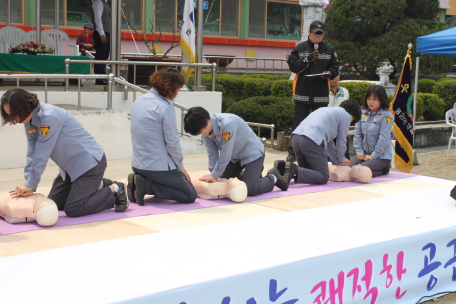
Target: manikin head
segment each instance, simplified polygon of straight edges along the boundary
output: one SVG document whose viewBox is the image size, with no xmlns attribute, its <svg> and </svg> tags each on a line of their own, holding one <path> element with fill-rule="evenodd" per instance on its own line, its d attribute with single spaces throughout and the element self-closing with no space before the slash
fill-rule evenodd
<svg viewBox="0 0 456 304">
<path fill-rule="evenodd" d="M 356 165 L 351 168 L 350 178 L 353 179 L 357 180 L 362 183 L 367 183 L 371 180 L 372 176 L 372 172 L 371 169 L 365 166 L 360 165 Z"/>
<path fill-rule="evenodd" d="M 227 192 L 230 198 L 233 202 L 242 202 L 246 199 L 248 191 L 247 187 L 245 183 L 236 178 L 231 178 L 228 180 L 227 187 Z"/>
</svg>

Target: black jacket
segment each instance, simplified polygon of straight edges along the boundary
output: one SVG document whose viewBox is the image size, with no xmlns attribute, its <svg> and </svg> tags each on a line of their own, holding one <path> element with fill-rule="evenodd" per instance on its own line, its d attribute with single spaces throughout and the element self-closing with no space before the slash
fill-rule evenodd
<svg viewBox="0 0 456 304">
<path fill-rule="evenodd" d="M 314 44 L 309 39 L 298 44 L 291 53 L 287 61 L 291 72 L 296 74 L 293 85 L 293 101 L 304 104 L 312 104 L 317 103 L 322 106 L 326 106 L 329 102 L 329 80 L 321 77 L 306 77 L 306 75 L 322 73 L 326 71 L 330 72 L 330 79 L 334 79 L 339 74 L 339 62 L 334 47 L 323 41 L 318 45 L 318 59 L 312 62 L 308 62 L 308 58 L 311 53 L 315 51 Z"/>
</svg>

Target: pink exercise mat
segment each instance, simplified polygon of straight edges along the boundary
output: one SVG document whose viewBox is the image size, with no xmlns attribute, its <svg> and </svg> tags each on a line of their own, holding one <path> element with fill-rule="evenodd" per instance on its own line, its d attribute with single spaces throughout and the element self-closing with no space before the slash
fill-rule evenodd
<svg viewBox="0 0 456 304">
<path fill-rule="evenodd" d="M 0 235 L 10 234 L 49 228 L 66 226 L 86 223 L 119 219 L 139 216 L 154 215 L 182 211 L 214 207 L 231 204 L 233 203 L 230 199 L 218 200 L 206 200 L 197 198 L 195 202 L 191 204 L 179 204 L 173 201 L 155 198 L 151 196 L 146 199 L 145 207 L 132 202 L 126 212 L 120 213 L 115 213 L 113 208 L 99 213 L 76 218 L 71 218 L 66 216 L 63 211 L 59 211 L 59 219 L 55 225 L 51 227 L 42 227 L 34 223 L 14 224 L 10 224 L 0 218 Z M 276 187 L 271 192 L 252 197 L 248 197 L 244 202 L 248 202 L 302 194 L 318 192 L 363 185 L 357 182 L 329 182 L 325 185 L 295 184 L 292 180 L 288 191 L 282 191 Z M 395 172 L 391 172 L 387 175 L 373 178 L 369 184 L 384 182 L 416 176 L 417 175 Z"/>
</svg>

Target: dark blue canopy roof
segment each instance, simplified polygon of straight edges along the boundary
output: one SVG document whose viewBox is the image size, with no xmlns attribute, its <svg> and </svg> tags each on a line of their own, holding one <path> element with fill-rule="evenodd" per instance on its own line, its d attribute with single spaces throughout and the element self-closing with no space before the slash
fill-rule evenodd
<svg viewBox="0 0 456 304">
<path fill-rule="evenodd" d="M 452 56 L 456 56 L 456 26 L 448 29 L 437 32 L 429 35 L 423 36 L 417 38 L 417 45 L 416 52 L 419 54 L 428 54 L 437 55 Z"/>
</svg>

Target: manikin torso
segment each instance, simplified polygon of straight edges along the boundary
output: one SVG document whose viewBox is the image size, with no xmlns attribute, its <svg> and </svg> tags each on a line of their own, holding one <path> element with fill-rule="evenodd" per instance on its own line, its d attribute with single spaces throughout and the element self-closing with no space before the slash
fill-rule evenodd
<svg viewBox="0 0 456 304">
<path fill-rule="evenodd" d="M 192 181 L 193 184 L 199 197 L 203 199 L 215 199 L 230 198 L 234 202 L 241 202 L 245 200 L 247 196 L 247 187 L 245 183 L 236 178 L 224 179 L 222 178 L 213 183 L 208 183 L 198 180 Z"/>
<path fill-rule="evenodd" d="M 36 193 L 31 196 L 25 197 L 13 197 L 8 193 L 0 195 L 0 217 L 4 218 L 8 222 L 13 224 L 16 223 L 22 223 L 35 221 L 42 226 L 52 226 L 58 221 L 58 209 L 56 204 L 52 200 L 41 194 Z"/>
<path fill-rule="evenodd" d="M 357 165 L 352 167 L 346 166 L 340 166 L 329 164 L 328 165 L 330 175 L 329 180 L 338 182 L 356 180 L 362 183 L 367 183 L 371 180 L 372 176 L 372 172 L 370 168 L 361 165 Z"/>
</svg>

